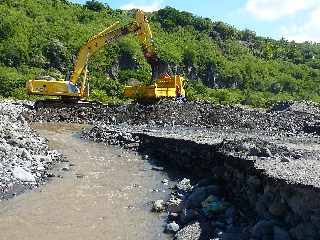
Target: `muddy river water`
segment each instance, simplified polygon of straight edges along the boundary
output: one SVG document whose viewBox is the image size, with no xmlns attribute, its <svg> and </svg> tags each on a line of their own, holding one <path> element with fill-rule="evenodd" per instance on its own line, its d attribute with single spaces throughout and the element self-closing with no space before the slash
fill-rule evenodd
<svg viewBox="0 0 320 240">
<path fill-rule="evenodd" d="M 85 141 L 80 139 L 78 133 L 84 126 L 76 125 L 52 124 L 36 124 L 32 126 L 43 136 L 49 140 L 50 148 L 59 150 L 70 162 L 71 166 L 69 171 L 61 172 L 61 177 L 54 178 L 47 184 L 34 191 L 25 193 L 7 201 L 0 202 L 0 240 L 85 240 L 148 239 L 169 239 L 169 237 L 162 233 L 164 221 L 162 216 L 150 212 L 151 201 L 165 198 L 169 189 L 161 183 L 162 179 L 168 177 L 162 172 L 152 170 L 152 165 L 133 152 L 125 151 L 119 148 Z"/>
</svg>

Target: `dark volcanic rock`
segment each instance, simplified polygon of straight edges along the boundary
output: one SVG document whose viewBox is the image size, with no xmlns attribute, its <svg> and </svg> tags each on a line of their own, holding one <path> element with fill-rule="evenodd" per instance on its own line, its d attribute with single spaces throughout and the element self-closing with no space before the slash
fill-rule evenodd
<svg viewBox="0 0 320 240">
<path fill-rule="evenodd" d="M 143 125 L 167 127 L 173 127 L 179 125 L 193 127 L 219 127 L 225 129 L 244 129 L 268 131 L 280 131 L 292 133 L 307 131 L 312 131 L 306 126 L 311 126 L 320 121 L 319 107 L 315 104 L 297 103 L 287 104 L 292 108 L 286 107 L 273 107 L 270 111 L 266 111 L 247 108 L 240 106 L 217 106 L 207 102 L 201 101 L 197 101 L 185 103 L 181 103 L 170 101 L 163 101 L 153 105 L 132 104 L 124 105 L 106 105 L 72 104 L 47 108 L 39 108 L 33 116 L 33 121 L 66 122 L 91 123 L 102 122 L 108 124 L 115 124 L 126 123 L 132 125 Z"/>
<path fill-rule="evenodd" d="M 195 189 L 188 197 L 185 202 L 185 206 L 188 208 L 195 208 L 200 207 L 201 202 L 205 200 L 208 196 L 213 195 L 219 195 L 220 193 L 220 188 L 216 186 L 207 186 L 205 187 L 200 187 Z"/>
</svg>

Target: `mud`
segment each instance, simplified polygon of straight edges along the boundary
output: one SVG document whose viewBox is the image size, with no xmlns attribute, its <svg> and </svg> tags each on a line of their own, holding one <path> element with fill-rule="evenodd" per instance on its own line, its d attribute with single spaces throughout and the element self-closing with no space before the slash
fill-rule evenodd
<svg viewBox="0 0 320 240">
<path fill-rule="evenodd" d="M 153 166 L 136 154 L 116 147 L 107 147 L 101 144 L 86 142 L 80 139 L 77 133 L 84 127 L 80 125 L 50 124 L 34 124 L 33 126 L 41 135 L 49 140 L 50 147 L 59 150 L 70 162 L 70 170 L 61 172 L 59 177 L 55 178 L 46 185 L 33 192 L 27 193 L 10 200 L 0 202 L 0 239 L 49 239 L 89 239 L 168 239 L 160 226 L 164 224 L 162 215 L 151 213 L 152 201 L 166 198 L 171 181 L 168 186 L 161 183 L 161 179 L 168 178 L 163 172 L 151 170 Z"/>
</svg>

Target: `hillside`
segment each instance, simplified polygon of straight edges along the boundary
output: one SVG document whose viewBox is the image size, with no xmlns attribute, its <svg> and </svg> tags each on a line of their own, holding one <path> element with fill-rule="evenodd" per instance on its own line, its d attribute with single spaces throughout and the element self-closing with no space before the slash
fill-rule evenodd
<svg viewBox="0 0 320 240">
<path fill-rule="evenodd" d="M 309 99 L 320 102 L 320 45 L 315 43 L 305 43 L 299 44 L 282 39 L 278 41 L 257 36 L 250 30 L 240 31 L 225 23 L 199 17 L 186 12 L 182 12 L 170 7 L 149 14 L 159 57 L 164 62 L 168 64 L 168 71 L 181 74 L 190 80 L 189 98 L 203 98 L 219 103 L 242 103 L 257 106 L 264 106 L 278 100 L 289 99 Z M 131 20 L 133 13 L 114 9 L 95 1 L 91 1 L 84 5 L 74 4 L 64 0 L 0 0 L 0 96 L 24 98 L 24 82 L 39 75 L 49 75 L 63 78 L 72 65 L 73 59 L 78 49 L 89 37 L 117 20 L 124 24 Z M 123 84 L 130 79 L 136 79 L 147 83 L 150 79 L 150 68 L 144 59 L 137 41 L 134 37 L 128 36 L 105 48 L 91 59 L 89 68 L 93 92 L 92 96 L 106 101 L 109 97 L 120 98 Z"/>
</svg>

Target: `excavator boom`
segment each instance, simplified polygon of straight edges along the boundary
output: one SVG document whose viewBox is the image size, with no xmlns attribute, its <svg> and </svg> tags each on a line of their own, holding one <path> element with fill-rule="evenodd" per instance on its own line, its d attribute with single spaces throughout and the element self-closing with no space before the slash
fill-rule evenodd
<svg viewBox="0 0 320 240">
<path fill-rule="evenodd" d="M 130 33 L 136 33 L 140 44 L 144 53 L 146 57 L 147 61 L 151 61 L 156 58 L 155 50 L 152 39 L 152 34 L 148 20 L 145 15 L 141 10 L 137 10 L 136 15 L 136 20 L 128 25 L 119 27 L 119 20 L 103 31 L 90 38 L 85 45 L 81 47 L 78 53 L 73 69 L 73 74 L 70 80 L 71 82 L 76 83 L 79 77 L 82 73 L 86 65 L 89 58 L 97 51 L 101 48 L 110 43 Z"/>
</svg>

